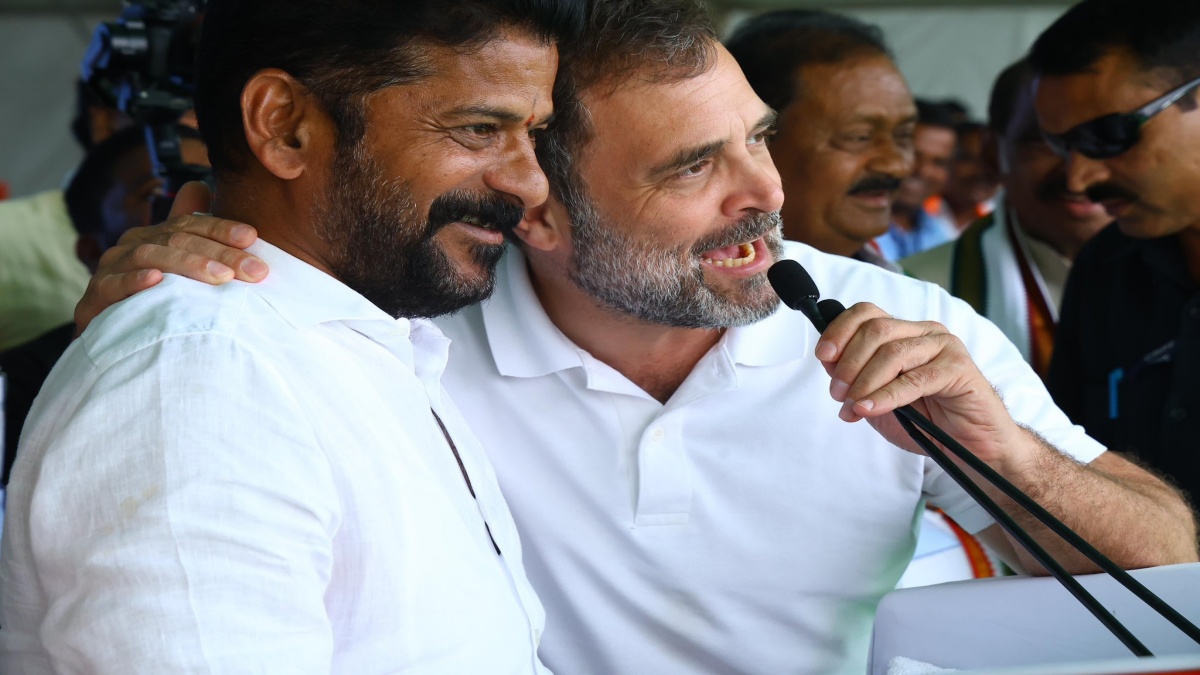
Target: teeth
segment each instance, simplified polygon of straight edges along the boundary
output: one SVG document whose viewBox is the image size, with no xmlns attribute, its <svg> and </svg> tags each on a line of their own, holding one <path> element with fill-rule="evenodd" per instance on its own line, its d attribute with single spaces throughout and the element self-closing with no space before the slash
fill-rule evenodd
<svg viewBox="0 0 1200 675">
<path fill-rule="evenodd" d="M 474 216 L 465 216 L 462 218 L 462 222 L 481 227 L 483 227 L 482 223 Z"/>
<path fill-rule="evenodd" d="M 702 258 L 702 262 L 719 267 L 726 267 L 733 268 L 743 266 L 754 261 L 756 257 L 756 252 L 754 246 L 749 243 L 745 243 L 738 246 L 742 257 L 719 260 L 714 260 L 706 257 Z"/>
</svg>

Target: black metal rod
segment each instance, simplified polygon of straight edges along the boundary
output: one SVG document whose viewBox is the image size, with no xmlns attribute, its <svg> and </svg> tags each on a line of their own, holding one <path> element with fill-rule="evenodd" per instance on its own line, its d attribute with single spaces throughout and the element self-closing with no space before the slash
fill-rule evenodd
<svg viewBox="0 0 1200 675">
<path fill-rule="evenodd" d="M 1016 539 L 1027 551 L 1115 636 L 1135 655 L 1140 657 L 1153 655 L 1138 639 L 1105 608 L 1068 572 L 1002 509 L 927 437 L 923 435 L 905 415 L 898 410 L 893 413 L 910 437 L 977 502 L 994 518 L 1001 527 Z"/>
<path fill-rule="evenodd" d="M 895 411 L 898 417 L 903 417 L 932 436 L 965 463 L 1049 529 L 1111 576 L 1123 586 L 1191 639 L 1200 645 L 1200 629 L 1071 529 L 1030 498 L 923 415 L 911 406 L 903 406 Z"/>
</svg>

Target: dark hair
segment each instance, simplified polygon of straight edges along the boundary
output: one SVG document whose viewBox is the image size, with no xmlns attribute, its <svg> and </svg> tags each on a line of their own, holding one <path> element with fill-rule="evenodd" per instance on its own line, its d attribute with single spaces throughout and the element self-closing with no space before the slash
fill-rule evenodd
<svg viewBox="0 0 1200 675">
<path fill-rule="evenodd" d="M 578 32 L 582 19 L 582 0 L 405 0 L 209 0 L 198 49 L 195 100 L 196 113 L 215 175 L 241 168 L 249 152 L 243 130 L 240 95 L 252 75 L 265 68 L 278 68 L 290 74 L 312 92 L 325 112 L 333 119 L 340 148 L 356 143 L 365 131 L 364 100 L 371 94 L 390 86 L 414 82 L 431 74 L 431 66 L 423 57 L 422 48 L 440 44 L 465 54 L 482 47 L 506 27 L 516 27 L 547 43 L 568 41 Z"/>
<path fill-rule="evenodd" d="M 133 126 L 119 131 L 92 147 L 72 177 L 64 196 L 68 214 L 73 225 L 80 235 L 102 234 L 105 230 L 104 216 L 102 207 L 104 198 L 114 185 L 117 165 L 132 152 L 144 152 L 146 146 L 145 127 Z M 176 128 L 181 139 L 198 139 L 199 135 L 194 128 L 178 124 Z"/>
<path fill-rule="evenodd" d="M 1004 136 L 1010 124 L 1022 91 L 1031 87 L 1033 75 L 1027 60 L 1021 59 L 1005 68 L 997 77 L 990 94 L 988 110 L 988 126 L 998 136 Z"/>
<path fill-rule="evenodd" d="M 590 116 L 580 99 L 585 91 L 607 88 L 611 90 L 632 79 L 645 84 L 686 79 L 707 71 L 715 65 L 717 37 L 704 6 L 694 0 L 595 0 L 590 3 L 583 33 L 575 42 L 561 47 L 560 66 L 554 92 L 555 118 L 538 140 L 537 155 L 555 197 L 570 209 L 580 204 L 583 197 L 583 184 L 574 163 L 593 133 Z"/>
<path fill-rule="evenodd" d="M 1071 75 L 1083 72 L 1106 54 L 1114 50 L 1126 50 L 1144 70 L 1169 69 L 1181 81 L 1200 76 L 1200 3 L 1188 1 L 1146 0 L 1084 0 L 1068 10 L 1036 39 L 1028 58 L 1033 72 L 1038 75 L 1055 76 Z"/>
<path fill-rule="evenodd" d="M 741 24 L 726 41 L 726 46 L 737 61 L 755 93 L 767 104 L 781 113 L 800 93 L 799 69 L 812 64 L 836 64 L 856 57 L 881 55 L 892 60 L 893 56 L 885 41 L 882 31 L 877 27 L 846 16 L 819 10 L 784 10 L 764 13 Z"/>
<path fill-rule="evenodd" d="M 917 98 L 915 102 L 918 118 L 918 124 L 926 126 L 940 127 L 955 130 L 959 123 L 955 110 L 943 102 L 938 102 Z"/>
<path fill-rule="evenodd" d="M 75 101 L 75 114 L 71 122 L 70 128 L 73 136 L 82 148 L 86 151 L 90 150 L 95 144 L 91 131 L 91 107 L 96 106 L 108 106 L 84 80 L 80 78 L 75 81 L 76 96 Z"/>
</svg>

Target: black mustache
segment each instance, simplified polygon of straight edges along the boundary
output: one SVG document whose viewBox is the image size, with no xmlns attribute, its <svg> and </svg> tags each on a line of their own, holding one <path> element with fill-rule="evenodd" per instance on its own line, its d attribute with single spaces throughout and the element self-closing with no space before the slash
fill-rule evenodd
<svg viewBox="0 0 1200 675">
<path fill-rule="evenodd" d="M 524 216 L 524 209 L 506 200 L 496 193 L 486 193 L 482 194 L 459 191 L 453 191 L 437 197 L 431 204 L 428 217 L 429 231 L 434 232 L 448 224 L 469 218 L 482 225 L 490 225 L 502 231 L 507 231 L 516 227 Z"/>
<path fill-rule="evenodd" d="M 1138 199 L 1137 195 L 1124 188 L 1112 183 L 1103 183 L 1091 186 L 1084 192 L 1091 201 L 1098 202 L 1111 199 L 1134 202 Z"/>
<path fill-rule="evenodd" d="M 901 184 L 901 180 L 892 176 L 880 174 L 872 174 L 855 183 L 850 189 L 848 195 L 854 195 L 867 192 L 893 192 L 899 189 Z"/>
</svg>

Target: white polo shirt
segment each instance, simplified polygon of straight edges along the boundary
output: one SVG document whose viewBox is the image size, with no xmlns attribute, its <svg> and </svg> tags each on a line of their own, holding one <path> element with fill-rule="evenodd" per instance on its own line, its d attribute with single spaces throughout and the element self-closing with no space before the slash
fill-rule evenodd
<svg viewBox="0 0 1200 675">
<path fill-rule="evenodd" d="M 105 311 L 53 370 L 31 412 L 11 481 L 0 565 L 0 673 L 412 673 L 448 675 L 545 673 L 535 654 L 545 616 L 524 574 L 516 530 L 479 443 L 439 384 L 449 343 L 429 321 L 395 320 L 333 278 L 260 240 L 249 250 L 271 265 L 272 276 L 258 285 L 231 283 L 217 288 L 169 275 L 161 284 Z M 474 490 L 474 499 L 432 410 L 444 421 Z"/>
<path fill-rule="evenodd" d="M 490 456 L 526 547 L 526 569 L 547 610 L 548 622 L 540 653 L 546 665 L 562 673 L 864 673 L 872 618 L 879 598 L 894 587 L 914 551 L 916 522 L 927 498 L 974 532 L 991 521 L 931 460 L 899 450 L 881 439 L 865 422 L 847 424 L 836 417 L 840 405 L 828 395 L 829 377 L 813 355 L 817 334 L 802 314 L 782 308 L 764 322 L 729 330 L 664 406 L 576 345 L 552 325 L 533 293 L 522 254 L 509 250 L 492 300 L 438 322 L 453 341 L 445 382 Z M 1053 406 L 1040 380 L 996 328 L 935 286 L 790 243 L 787 255 L 801 261 L 826 295 L 850 304 L 868 299 L 901 318 L 941 320 L 964 340 L 986 376 L 1002 389 L 1014 416 L 1081 460 L 1090 461 L 1103 450 Z"/>
</svg>

